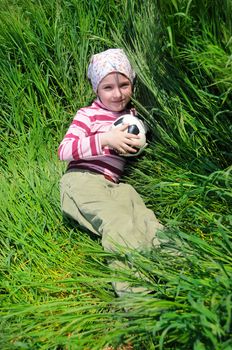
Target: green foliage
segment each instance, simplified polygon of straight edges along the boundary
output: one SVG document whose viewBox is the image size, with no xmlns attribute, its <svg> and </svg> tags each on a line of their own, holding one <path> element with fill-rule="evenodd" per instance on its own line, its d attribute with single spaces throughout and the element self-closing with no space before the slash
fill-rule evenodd
<svg viewBox="0 0 232 350">
<path fill-rule="evenodd" d="M 232 222 L 231 207 L 232 202 L 231 151 L 231 75 L 232 71 L 231 20 L 232 1 L 149 0 L 144 3 L 136 0 L 108 1 L 63 0 L 55 1 L 2 0 L 0 16 L 1 130 L 0 164 L 1 198 L 0 216 L 1 220 L 1 294 L 0 349 L 78 349 L 102 349 L 108 344 L 117 345 L 131 341 L 136 349 L 230 350 L 232 346 L 231 335 L 231 300 L 232 296 L 231 243 Z M 166 248 L 148 253 L 119 251 L 118 256 L 139 272 L 139 277 L 128 271 L 111 272 L 106 262 L 114 256 L 102 250 L 99 240 L 85 232 L 75 224 L 62 219 L 59 201 L 59 180 L 66 167 L 56 159 L 57 148 L 76 110 L 94 98 L 90 86 L 86 80 L 86 68 L 91 54 L 106 48 L 123 46 L 133 62 L 138 76 L 134 102 L 139 112 L 147 121 L 150 127 L 149 146 L 140 158 L 131 160 L 124 179 L 132 184 L 141 194 L 147 204 L 165 225 L 169 243 L 164 243 Z M 134 285 L 147 287 L 153 294 L 137 294 L 116 298 L 111 285 L 114 280 L 129 281 Z M 174 249 L 179 252 L 178 256 L 172 254 Z"/>
</svg>

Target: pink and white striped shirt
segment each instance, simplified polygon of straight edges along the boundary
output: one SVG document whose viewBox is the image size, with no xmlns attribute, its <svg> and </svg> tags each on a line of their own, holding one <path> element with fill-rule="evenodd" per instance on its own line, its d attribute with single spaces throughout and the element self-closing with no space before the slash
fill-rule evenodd
<svg viewBox="0 0 232 350">
<path fill-rule="evenodd" d="M 113 122 L 120 116 L 129 112 L 128 110 L 119 113 L 110 111 L 104 108 L 104 105 L 99 100 L 95 100 L 91 106 L 81 108 L 76 114 L 67 132 L 59 146 L 58 153 L 60 160 L 68 161 L 68 170 L 76 168 L 79 169 L 84 169 L 99 173 L 111 178 L 113 181 L 118 182 L 123 172 L 126 161 L 124 157 L 118 155 L 114 150 L 107 146 L 102 149 L 100 142 L 100 134 L 109 131 Z"/>
</svg>

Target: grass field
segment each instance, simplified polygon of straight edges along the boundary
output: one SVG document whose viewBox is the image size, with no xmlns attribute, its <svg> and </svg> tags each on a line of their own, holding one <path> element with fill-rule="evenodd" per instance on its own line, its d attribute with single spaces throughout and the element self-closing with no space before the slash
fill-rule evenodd
<svg viewBox="0 0 232 350">
<path fill-rule="evenodd" d="M 63 0 L 57 1 L 1 0 L 0 25 L 1 117 L 0 121 L 1 137 L 0 159 L 1 203 L 0 213 L 1 227 L 0 348 L 4 350 L 42 349 L 47 350 L 99 350 L 108 345 L 114 346 L 131 341 L 136 350 L 231 350 L 232 299 L 232 230 L 232 153 L 231 149 L 232 129 L 232 0 L 148 0 L 144 2 L 136 0 L 109 1 Z M 90 102 L 93 96 L 90 86 L 86 79 L 86 69 L 91 54 L 110 47 L 123 47 L 134 64 L 138 76 L 134 102 L 139 112 L 147 121 L 151 130 L 149 146 L 139 159 L 129 161 L 124 180 L 132 184 L 166 227 L 173 247 L 182 253 L 177 259 L 158 250 L 148 253 L 131 252 L 128 258 L 146 279 L 138 278 L 127 272 L 112 275 L 106 262 L 113 254 L 104 252 L 99 241 L 62 217 L 59 200 L 59 181 L 66 167 L 57 157 L 57 148 L 76 110 Z M 131 295 L 116 299 L 111 284 L 115 279 L 128 281 L 154 289 L 153 295 Z M 123 251 L 117 254 L 124 257 Z"/>
</svg>

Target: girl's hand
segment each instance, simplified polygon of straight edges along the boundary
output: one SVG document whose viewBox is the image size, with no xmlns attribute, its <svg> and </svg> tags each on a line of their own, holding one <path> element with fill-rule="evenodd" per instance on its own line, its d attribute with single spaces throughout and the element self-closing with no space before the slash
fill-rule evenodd
<svg viewBox="0 0 232 350">
<path fill-rule="evenodd" d="M 112 148 L 117 152 L 121 154 L 130 153 L 134 153 L 138 151 L 132 147 L 138 147 L 139 145 L 138 139 L 140 138 L 139 135 L 135 135 L 130 133 L 127 133 L 126 130 L 128 128 L 128 124 L 124 124 L 119 127 L 114 128 L 109 131 L 102 134 L 101 135 L 101 146 L 103 147 L 108 146 Z"/>
</svg>

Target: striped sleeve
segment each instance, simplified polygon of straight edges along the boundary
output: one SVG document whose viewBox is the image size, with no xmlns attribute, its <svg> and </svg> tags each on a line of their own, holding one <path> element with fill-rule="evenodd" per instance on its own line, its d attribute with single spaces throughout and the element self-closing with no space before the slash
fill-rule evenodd
<svg viewBox="0 0 232 350">
<path fill-rule="evenodd" d="M 59 146 L 58 151 L 59 160 L 70 161 L 90 158 L 94 156 L 102 155 L 102 148 L 100 142 L 99 133 L 91 134 L 91 119 L 83 110 L 79 110 L 75 116 L 67 132 Z"/>
</svg>

